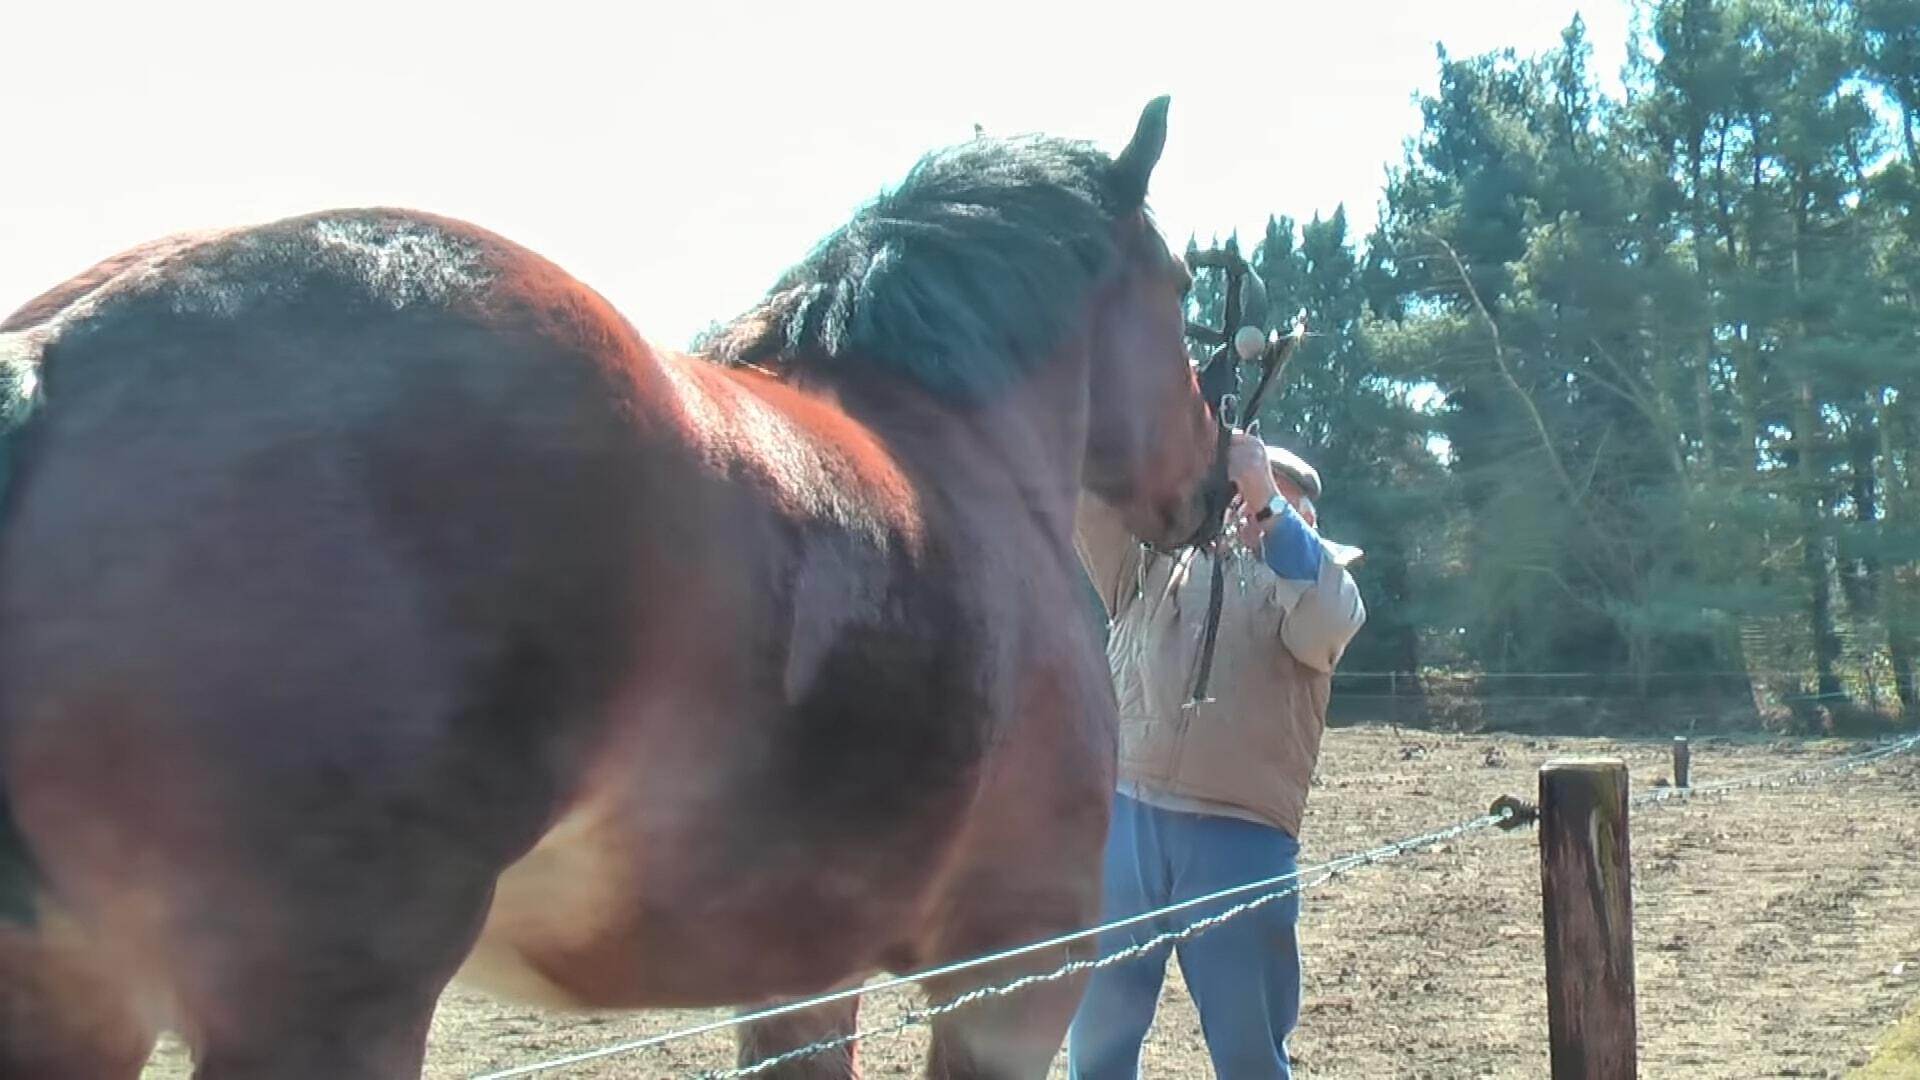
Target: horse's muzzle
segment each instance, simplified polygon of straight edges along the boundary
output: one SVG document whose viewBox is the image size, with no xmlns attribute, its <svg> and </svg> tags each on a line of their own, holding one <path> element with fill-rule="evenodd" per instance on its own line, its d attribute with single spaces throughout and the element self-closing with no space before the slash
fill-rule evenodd
<svg viewBox="0 0 1920 1080">
<path fill-rule="evenodd" d="M 1228 475 L 1228 449 L 1232 429 L 1219 423 L 1215 452 L 1204 481 L 1193 497 L 1199 505 L 1199 519 L 1193 530 L 1185 539 L 1171 545 L 1154 544 L 1150 545 L 1164 554 L 1176 554 L 1183 549 L 1208 547 L 1224 532 L 1226 513 L 1237 490 Z"/>
</svg>

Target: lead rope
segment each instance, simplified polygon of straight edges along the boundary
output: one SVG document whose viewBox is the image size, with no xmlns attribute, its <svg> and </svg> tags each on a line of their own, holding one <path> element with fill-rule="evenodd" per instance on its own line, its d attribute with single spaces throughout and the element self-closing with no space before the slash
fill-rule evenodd
<svg viewBox="0 0 1920 1080">
<path fill-rule="evenodd" d="M 1189 704 L 1197 705 L 1208 701 L 1207 693 L 1224 596 L 1225 574 L 1225 563 L 1220 553 L 1213 555 L 1207 618 L 1204 629 L 1198 674 Z"/>
</svg>

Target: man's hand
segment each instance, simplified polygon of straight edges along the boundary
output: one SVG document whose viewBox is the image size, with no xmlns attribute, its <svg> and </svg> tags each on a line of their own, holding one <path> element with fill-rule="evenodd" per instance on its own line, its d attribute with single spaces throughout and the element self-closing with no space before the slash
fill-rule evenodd
<svg viewBox="0 0 1920 1080">
<path fill-rule="evenodd" d="M 1228 451 L 1228 472 L 1248 513 L 1254 512 L 1268 504 L 1273 496 L 1280 493 L 1273 476 L 1265 445 L 1257 437 L 1236 430 L 1231 436 Z"/>
<path fill-rule="evenodd" d="M 1274 481 L 1265 445 L 1256 437 L 1236 430 L 1231 436 L 1228 448 L 1228 474 L 1237 489 L 1237 496 L 1230 510 L 1229 528 L 1241 546 L 1258 550 L 1268 523 L 1257 522 L 1253 516 L 1259 509 L 1266 506 L 1279 491 Z"/>
</svg>

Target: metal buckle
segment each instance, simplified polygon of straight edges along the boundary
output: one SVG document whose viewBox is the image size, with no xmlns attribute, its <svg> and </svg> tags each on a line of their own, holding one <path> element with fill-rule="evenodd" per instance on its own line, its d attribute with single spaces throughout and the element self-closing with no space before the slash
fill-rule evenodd
<svg viewBox="0 0 1920 1080">
<path fill-rule="evenodd" d="M 1228 393 L 1221 397 L 1219 405 L 1220 422 L 1230 430 L 1235 429 L 1238 423 L 1239 395 L 1235 393 Z"/>
</svg>

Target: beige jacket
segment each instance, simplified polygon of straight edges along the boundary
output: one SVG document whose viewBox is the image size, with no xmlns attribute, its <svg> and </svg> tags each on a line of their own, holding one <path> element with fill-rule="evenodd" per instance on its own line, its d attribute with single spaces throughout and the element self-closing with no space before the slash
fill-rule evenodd
<svg viewBox="0 0 1920 1080">
<path fill-rule="evenodd" d="M 1177 557 L 1150 552 L 1129 535 L 1114 511 L 1090 496 L 1083 496 L 1075 542 L 1113 621 L 1108 653 L 1120 711 L 1120 791 L 1167 808 L 1234 816 L 1273 826 L 1297 838 L 1325 726 L 1332 671 L 1367 615 L 1348 567 L 1354 549 L 1325 542 L 1318 582 L 1290 582 L 1278 576 L 1255 554 L 1236 557 L 1229 563 L 1207 703 L 1188 708 L 1198 668 L 1210 589 L 1211 557 L 1188 550 Z"/>
</svg>

